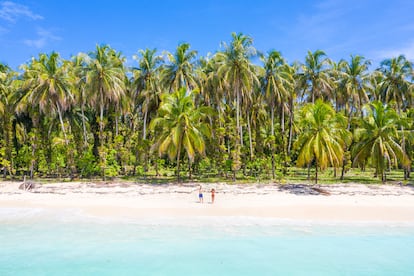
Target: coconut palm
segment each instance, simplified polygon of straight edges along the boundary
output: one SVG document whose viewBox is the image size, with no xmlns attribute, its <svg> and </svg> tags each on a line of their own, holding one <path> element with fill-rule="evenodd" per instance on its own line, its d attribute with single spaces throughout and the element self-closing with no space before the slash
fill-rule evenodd
<svg viewBox="0 0 414 276">
<path fill-rule="evenodd" d="M 403 111 L 413 106 L 413 98 L 411 93 L 413 89 L 412 84 L 410 80 L 413 76 L 413 67 L 411 62 L 406 59 L 404 55 L 400 55 L 400 56 L 382 61 L 380 66 L 379 71 L 383 73 L 384 78 L 380 84 L 381 94 L 381 99 L 384 103 L 388 103 L 392 101 L 396 103 L 398 113 L 403 109 Z"/>
<path fill-rule="evenodd" d="M 316 99 L 328 99 L 332 91 L 333 85 L 332 80 L 329 73 L 329 66 L 331 62 L 327 57 L 324 51 L 320 50 L 316 50 L 315 52 L 308 51 L 307 55 L 305 59 L 305 63 L 302 67 L 302 74 L 300 75 L 304 86 L 304 92 L 308 92 L 310 97 L 310 102 L 314 103 Z"/>
<path fill-rule="evenodd" d="M 107 106 L 117 104 L 125 93 L 125 73 L 123 65 L 123 60 L 116 51 L 106 44 L 101 46 L 97 45 L 95 51 L 90 53 L 88 58 L 86 60 L 87 65 L 86 72 L 87 94 L 89 101 L 96 106 L 96 110 L 99 110 L 99 126 L 101 143 L 102 143 L 104 126 L 104 111 Z"/>
<path fill-rule="evenodd" d="M 133 75 L 134 73 L 133 83 L 136 93 L 143 98 L 142 110 L 144 114 L 143 123 L 143 139 L 145 140 L 147 137 L 147 130 L 148 114 L 151 110 L 151 107 L 155 107 L 154 109 L 158 107 L 158 98 L 161 91 L 159 80 L 159 66 L 163 60 L 160 56 L 156 56 L 156 49 L 146 49 L 144 50 L 139 50 L 139 55 L 135 55 L 133 59 L 137 60 L 139 66 L 137 68 L 133 68 Z"/>
<path fill-rule="evenodd" d="M 12 70 L 7 66 L 0 63 L 0 121 L 2 125 L 4 144 L 5 151 L 2 160 L 2 165 L 4 168 L 4 178 L 8 172 L 9 173 L 12 174 L 13 168 L 13 158 L 12 154 L 13 150 L 12 135 L 12 124 L 15 117 L 15 109 L 17 101 L 15 96 L 17 91 L 21 85 L 21 81 L 17 79 L 17 73 Z"/>
<path fill-rule="evenodd" d="M 353 150 L 354 160 L 354 164 L 364 164 L 370 159 L 375 169 L 376 176 L 381 177 L 382 182 L 386 182 L 386 170 L 392 166 L 396 166 L 400 163 L 405 167 L 409 167 L 410 161 L 402 146 L 398 143 L 399 139 L 398 126 L 400 120 L 398 114 L 389 106 L 377 101 L 376 101 L 366 106 L 365 110 L 368 116 L 360 121 L 361 127 L 355 131 L 355 138 L 357 142 Z"/>
<path fill-rule="evenodd" d="M 210 136 L 210 125 L 203 120 L 211 113 L 211 109 L 207 107 L 202 107 L 196 108 L 194 102 L 194 92 L 187 91 L 185 88 L 183 88 L 173 93 L 165 93 L 161 95 L 161 103 L 158 112 L 158 117 L 151 121 L 150 128 L 158 133 L 153 149 L 157 149 L 160 155 L 167 153 L 170 159 L 176 158 L 177 166 L 177 181 L 180 182 L 180 172 L 181 152 L 184 148 L 186 152 L 190 163 L 193 162 L 196 152 L 200 154 L 204 154 L 205 146 L 205 139 Z"/>
<path fill-rule="evenodd" d="M 61 59 L 58 53 L 53 52 L 49 55 L 45 54 L 40 54 L 38 59 L 33 58 L 30 64 L 22 67 L 24 71 L 24 87 L 27 93 L 21 101 L 27 104 L 39 106 L 39 111 L 47 115 L 54 112 L 57 112 L 66 144 L 67 146 L 69 142 L 66 133 L 65 125 L 63 121 L 63 113 L 72 106 L 74 99 L 72 91 L 73 85 L 73 80 L 71 72 L 69 70 L 69 63 Z"/>
<path fill-rule="evenodd" d="M 179 90 L 179 88 L 184 87 L 188 90 L 195 89 L 197 83 L 195 79 L 193 74 L 194 68 L 194 60 L 197 55 L 197 51 L 193 50 L 190 50 L 190 43 L 183 43 L 179 44 L 174 54 L 167 53 L 168 63 L 164 66 L 162 74 L 163 81 L 170 92 L 173 91 Z"/>
<path fill-rule="evenodd" d="M 401 116 L 403 111 L 413 107 L 413 98 L 412 94 L 414 90 L 413 84 L 409 80 L 413 78 L 413 67 L 411 62 L 406 59 L 402 54 L 400 56 L 382 61 L 379 70 L 383 75 L 384 77 L 380 85 L 379 91 L 382 102 L 387 103 L 392 103 L 396 105 L 397 112 Z M 402 147 L 405 148 L 405 142 L 404 127 L 400 124 L 400 128 L 402 135 Z M 405 168 L 405 177 L 408 173 Z"/>
<path fill-rule="evenodd" d="M 81 53 L 72 57 L 72 61 L 71 68 L 74 78 L 74 85 L 75 89 L 74 91 L 75 103 L 76 103 L 75 107 L 80 109 L 81 114 L 80 115 L 82 124 L 83 140 L 83 145 L 85 149 L 88 145 L 88 140 L 87 123 L 91 119 L 87 116 L 92 112 L 87 112 L 90 103 L 87 102 L 86 72 L 87 68 L 86 60 L 90 59 L 85 53 Z"/>
<path fill-rule="evenodd" d="M 86 91 L 86 96 L 87 102 L 99 112 L 99 116 L 97 116 L 99 125 L 99 139 L 98 137 L 99 146 L 102 146 L 104 142 L 104 113 L 107 108 L 111 106 L 116 106 L 120 103 L 121 99 L 125 94 L 125 81 L 126 77 L 123 65 L 123 59 L 118 52 L 117 52 L 108 45 L 96 46 L 96 50 L 85 57 Z M 99 154 L 101 159 L 102 166 L 105 166 L 102 154 Z M 95 142 L 95 149 L 97 146 Z"/>
<path fill-rule="evenodd" d="M 276 51 L 271 51 L 266 57 L 262 55 L 262 60 L 264 64 L 265 74 L 262 80 L 262 88 L 265 93 L 266 99 L 269 104 L 271 121 L 271 136 L 273 137 L 272 141 L 275 142 L 274 135 L 275 137 L 274 125 L 275 109 L 277 108 L 279 112 L 282 140 L 285 141 L 285 114 L 289 109 L 289 95 L 293 88 L 294 81 L 289 66 L 283 58 L 280 52 Z M 274 156 L 275 146 L 273 142 L 272 151 L 272 176 L 275 177 L 275 167 Z M 286 146 L 283 144 L 284 153 L 286 154 Z"/>
<path fill-rule="evenodd" d="M 11 78 L 10 79 L 9 73 L 11 70 L 9 67 L 1 63 L 0 64 L 0 100 L 1 98 L 0 105 L 0 112 L 3 113 L 5 108 L 4 106 L 7 105 L 7 95 L 9 95 Z"/>
<path fill-rule="evenodd" d="M 315 162 L 315 183 L 318 183 L 318 168 L 322 170 L 326 168 L 330 165 L 336 168 L 342 164 L 344 149 L 344 145 L 350 140 L 350 134 L 346 129 L 346 119 L 341 115 L 336 113 L 332 106 L 319 99 L 313 104 L 306 104 L 301 111 L 301 127 L 302 131 L 299 136 L 296 145 L 299 151 L 297 162 L 298 166 L 310 165 L 313 162 Z"/>
<path fill-rule="evenodd" d="M 236 111 L 236 133 L 235 150 L 233 156 L 234 164 L 240 164 L 240 161 L 234 161 L 240 159 L 240 152 L 243 145 L 243 134 L 241 121 L 242 117 L 242 106 L 249 106 L 249 102 L 251 101 L 251 95 L 255 85 L 259 86 L 259 81 L 257 75 L 257 67 L 251 63 L 251 58 L 257 55 L 257 51 L 253 46 L 253 42 L 252 38 L 241 33 L 237 34 L 232 32 L 232 40 L 230 44 L 223 43 L 224 51 L 216 53 L 215 58 L 218 64 L 217 73 L 218 77 L 221 79 L 231 92 L 226 98 L 226 101 L 232 104 Z M 233 165 L 234 169 L 239 169 L 239 165 Z"/>
<path fill-rule="evenodd" d="M 339 80 L 344 96 L 345 110 L 350 119 L 356 111 L 358 113 L 362 116 L 361 110 L 363 105 L 369 101 L 368 94 L 367 92 L 370 90 L 370 75 L 368 71 L 370 61 L 366 60 L 363 56 L 356 55 L 351 57 L 350 63 L 342 59 L 339 63 L 339 69 L 342 73 Z"/>
</svg>

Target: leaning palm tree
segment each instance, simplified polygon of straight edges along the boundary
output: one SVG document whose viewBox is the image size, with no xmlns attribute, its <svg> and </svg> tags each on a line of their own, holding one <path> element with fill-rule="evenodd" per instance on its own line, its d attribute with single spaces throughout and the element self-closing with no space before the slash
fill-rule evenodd
<svg viewBox="0 0 414 276">
<path fill-rule="evenodd" d="M 318 100 L 313 104 L 306 104 L 301 111 L 301 127 L 302 131 L 299 136 L 296 145 L 299 151 L 297 162 L 298 166 L 310 165 L 313 162 L 315 162 L 315 183 L 318 183 L 318 169 L 322 170 L 326 168 L 330 165 L 336 168 L 342 164 L 344 149 L 344 145 L 349 142 L 351 135 L 346 129 L 346 119 L 341 115 L 336 113 L 331 105 L 323 102 L 322 100 Z"/>
<path fill-rule="evenodd" d="M 150 126 L 151 129 L 157 131 L 157 138 L 152 149 L 157 149 L 160 155 L 167 153 L 170 159 L 176 158 L 177 166 L 177 181 L 180 182 L 180 173 L 181 151 L 185 149 L 190 163 L 193 162 L 196 152 L 200 154 L 204 154 L 205 146 L 205 139 L 210 136 L 210 125 L 203 120 L 211 113 L 211 109 L 207 107 L 200 107 L 196 108 L 194 102 L 194 92 L 189 92 L 184 87 L 172 94 L 166 93 L 161 95 L 161 103 L 158 112 L 158 117 L 152 120 Z"/>
<path fill-rule="evenodd" d="M 386 170 L 392 166 L 396 166 L 399 164 L 406 168 L 410 165 L 410 161 L 402 146 L 398 143 L 399 139 L 398 126 L 400 120 L 398 114 L 390 106 L 384 105 L 380 101 L 376 101 L 366 106 L 365 112 L 367 113 L 367 117 L 361 120 L 361 127 L 355 131 L 355 138 L 357 142 L 353 150 L 354 160 L 354 164 L 365 164 L 370 159 L 375 169 L 376 176 L 381 177 L 382 182 L 386 182 Z"/>
<path fill-rule="evenodd" d="M 182 87 L 184 87 L 189 90 L 195 89 L 197 84 L 197 83 L 194 77 L 194 60 L 197 55 L 197 51 L 193 50 L 190 50 L 190 43 L 183 43 L 177 46 L 175 54 L 167 53 L 168 63 L 164 66 L 163 70 L 162 75 L 163 80 L 167 88 L 170 92 L 177 90 Z"/>
<path fill-rule="evenodd" d="M 72 75 L 69 69 L 69 62 L 61 59 L 58 53 L 53 52 L 49 55 L 45 54 L 40 54 L 38 59 L 32 58 L 31 62 L 22 66 L 23 71 L 23 83 L 22 88 L 23 94 L 19 96 L 19 101 L 16 107 L 17 112 L 26 111 L 31 112 L 33 124 L 36 128 L 40 127 L 41 115 L 51 116 L 57 113 L 64 138 L 64 142 L 66 146 L 67 164 L 70 169 L 70 174 L 73 178 L 74 168 L 74 155 L 69 146 L 69 140 L 67 136 L 67 132 L 63 118 L 64 113 L 71 108 L 74 100 L 72 92 L 72 83 L 73 85 Z M 30 169 L 30 176 L 33 177 L 34 166 L 36 162 L 35 153 L 37 147 L 36 143 L 32 143 L 32 163 Z M 34 131 L 40 131 L 40 129 Z"/>
<path fill-rule="evenodd" d="M 40 54 L 38 59 L 33 58 L 30 64 L 22 67 L 24 71 L 24 88 L 27 92 L 22 101 L 27 104 L 39 106 L 40 112 L 47 114 L 57 112 L 66 144 L 67 146 L 69 143 L 66 133 L 65 125 L 63 121 L 63 113 L 70 108 L 74 101 L 72 90 L 73 80 L 71 72 L 69 70 L 69 63 L 61 59 L 58 53 L 53 52 L 49 55 L 45 54 Z"/>
</svg>

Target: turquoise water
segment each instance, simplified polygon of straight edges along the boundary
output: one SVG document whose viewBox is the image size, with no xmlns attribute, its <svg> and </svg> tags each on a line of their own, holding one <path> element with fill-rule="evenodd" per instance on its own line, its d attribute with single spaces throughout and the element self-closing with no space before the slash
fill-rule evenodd
<svg viewBox="0 0 414 276">
<path fill-rule="evenodd" d="M 73 211 L 67 213 L 28 209 L 0 209 L 0 275 L 412 275 L 414 268 L 414 225 L 385 225 L 380 223 L 347 225 L 246 218 L 199 218 L 174 220 L 170 219 L 150 219 L 137 221 L 120 219 L 113 220 L 83 216 Z"/>
</svg>

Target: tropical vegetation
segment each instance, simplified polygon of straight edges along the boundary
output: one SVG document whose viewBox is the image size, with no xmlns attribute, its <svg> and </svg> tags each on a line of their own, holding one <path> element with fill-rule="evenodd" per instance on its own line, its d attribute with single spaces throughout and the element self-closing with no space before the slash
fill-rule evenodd
<svg viewBox="0 0 414 276">
<path fill-rule="evenodd" d="M 55 52 L 39 54 L 15 70 L 0 62 L 0 164 L 4 177 L 15 178 L 25 175 L 32 177 L 104 178 L 128 176 L 157 178 L 170 173 L 178 179 L 214 175 L 224 180 L 253 177 L 278 181 L 302 168 L 317 182 L 321 173 L 329 169 L 338 179 L 344 179 L 350 170 L 372 170 L 374 176 L 384 182 L 392 171 L 400 171 L 405 179 L 409 179 L 414 155 L 414 78 L 413 63 L 402 55 L 383 60 L 377 68 L 372 68 L 372 62 L 362 56 L 352 54 L 349 59 L 333 60 L 322 50 L 308 51 L 303 61 L 288 62 L 279 51 L 260 52 L 254 47 L 253 38 L 241 33 L 232 33 L 229 43 L 223 43 L 218 51 L 203 57 L 187 43 L 180 43 L 174 52 L 160 52 L 155 49 L 140 49 L 129 63 L 121 52 L 106 45 L 99 45 L 89 53 L 81 53 L 66 59 Z"/>
</svg>

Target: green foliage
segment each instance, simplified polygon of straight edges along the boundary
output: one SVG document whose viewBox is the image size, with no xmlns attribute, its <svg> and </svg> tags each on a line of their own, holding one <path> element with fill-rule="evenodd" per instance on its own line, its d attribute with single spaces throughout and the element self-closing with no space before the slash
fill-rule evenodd
<svg viewBox="0 0 414 276">
<path fill-rule="evenodd" d="M 76 166 L 79 168 L 79 172 L 80 176 L 85 177 L 89 177 L 100 174 L 100 169 L 97 162 L 95 157 L 92 152 L 92 147 L 89 147 L 89 148 L 81 153 L 78 157 L 76 162 Z"/>
<path fill-rule="evenodd" d="M 367 106 L 366 107 L 367 118 L 361 120 L 361 127 L 356 130 L 355 133 L 357 143 L 354 148 L 354 164 L 361 165 L 365 163 L 370 159 L 374 166 L 378 175 L 384 183 L 386 180 L 386 170 L 394 166 L 395 167 L 399 164 L 406 168 L 410 166 L 410 161 L 403 147 L 398 142 L 398 126 L 401 120 L 395 110 L 388 106 L 384 105 L 380 102 L 376 101 Z"/>
<path fill-rule="evenodd" d="M 105 175 L 105 176 L 110 177 L 114 177 L 118 175 L 119 175 L 120 168 L 121 168 L 117 161 L 116 154 L 117 156 L 117 152 L 115 149 L 111 149 L 108 153 L 106 158 Z"/>
<path fill-rule="evenodd" d="M 306 167 L 310 165 L 316 180 L 318 172 L 327 181 L 335 182 L 331 168 L 342 169 L 352 176 L 358 178 L 352 165 L 360 168 L 384 179 L 398 179 L 393 172 L 404 168 L 404 176 L 408 184 L 414 152 L 414 102 L 413 63 L 403 56 L 384 60 L 377 70 L 369 70 L 370 62 L 362 56 L 355 55 L 335 63 L 321 50 L 307 53 L 302 63 L 286 61 L 280 52 L 272 51 L 261 56 L 254 46 L 252 38 L 243 34 L 232 33 L 230 43 L 223 43 L 220 51 L 206 57 L 199 57 L 189 43 L 180 43 L 173 53 L 165 52 L 161 55 L 154 49 L 138 50 L 136 68 L 128 68 L 121 53 L 107 45 L 99 45 L 89 54 L 81 53 L 68 60 L 62 59 L 58 53 L 40 54 L 22 66 L 18 73 L 0 62 L 0 165 L 19 175 L 23 173 L 44 176 L 61 176 L 108 177 L 134 175 L 145 178 L 167 176 L 161 181 L 171 181 L 170 176 L 179 176 L 180 164 L 192 169 L 195 178 L 202 176 L 229 178 L 229 174 L 243 181 L 254 181 L 268 179 L 284 181 L 306 179 L 308 169 L 296 169 L 293 164 Z M 252 61 L 259 55 L 263 64 Z M 360 181 L 374 181 L 364 176 Z M 368 104 L 368 109 L 362 109 L 363 104 Z"/>
</svg>

